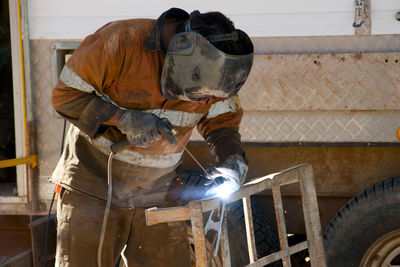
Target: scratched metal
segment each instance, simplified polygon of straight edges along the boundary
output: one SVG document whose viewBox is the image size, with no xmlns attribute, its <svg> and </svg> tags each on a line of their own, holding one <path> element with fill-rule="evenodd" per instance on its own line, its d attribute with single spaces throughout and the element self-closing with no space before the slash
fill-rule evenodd
<svg viewBox="0 0 400 267">
<path fill-rule="evenodd" d="M 318 54 L 296 55 L 261 55 L 255 56 L 254 64 L 248 79 L 239 94 L 241 103 L 245 110 L 280 110 L 285 111 L 294 110 L 400 110 L 400 53 L 364 53 L 362 54 Z"/>
<path fill-rule="evenodd" d="M 400 127 L 400 111 L 360 111 L 356 112 L 352 111 L 245 111 L 242 122 L 240 126 L 240 132 L 242 137 L 242 141 L 249 142 L 319 142 L 398 142 L 396 135 L 397 128 Z M 195 130 L 190 140 L 201 142 L 202 138 Z"/>
<path fill-rule="evenodd" d="M 252 38 L 256 54 L 265 55 L 265 54 L 270 55 L 274 54 L 278 55 L 297 54 L 329 54 L 333 53 L 337 54 L 344 53 L 367 53 L 376 52 L 384 53 L 391 52 L 400 52 L 400 34 L 394 35 L 387 34 L 389 35 L 349 36 L 315 36 L 277 37 L 260 37 Z"/>
</svg>

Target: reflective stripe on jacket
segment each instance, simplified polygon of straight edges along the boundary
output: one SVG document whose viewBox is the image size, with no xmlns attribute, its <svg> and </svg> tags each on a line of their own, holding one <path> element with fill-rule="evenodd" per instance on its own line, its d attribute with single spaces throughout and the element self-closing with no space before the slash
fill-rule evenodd
<svg viewBox="0 0 400 267">
<path fill-rule="evenodd" d="M 221 99 L 213 98 L 205 101 L 195 102 L 176 100 L 167 100 L 162 96 L 160 88 L 160 78 L 164 59 L 161 50 L 154 49 L 158 44 L 152 44 L 152 49 L 147 49 L 146 45 L 153 40 L 159 40 L 151 37 L 159 31 L 153 29 L 160 26 L 160 22 L 148 19 L 134 19 L 112 22 L 104 26 L 93 34 L 85 38 L 70 58 L 63 69 L 52 95 L 52 102 L 55 109 L 80 129 L 79 135 L 85 138 L 92 146 L 107 156 L 110 152 L 109 145 L 120 140 L 124 137 L 116 127 L 102 126 L 101 122 L 108 120 L 115 109 L 134 109 L 146 112 L 150 112 L 161 118 L 167 118 L 172 124 L 177 132 L 176 139 L 176 144 L 171 144 L 164 138 L 151 144 L 148 148 L 131 147 L 122 153 L 117 155 L 117 159 L 129 165 L 146 168 L 159 168 L 158 178 L 163 175 L 162 169 L 169 172 L 179 163 L 183 150 L 182 144 L 185 147 L 195 126 L 203 137 L 204 137 L 219 160 L 226 158 L 229 154 L 242 153 L 238 131 L 242 115 L 242 111 L 237 96 L 229 99 Z M 83 186 L 78 182 L 72 182 L 79 174 L 58 170 L 53 173 L 53 180 L 79 188 Z M 68 165 L 75 161 L 70 158 L 61 158 L 60 168 L 68 170 Z M 69 142 L 76 142 L 67 145 L 79 146 L 77 139 L 71 138 Z M 93 166 L 86 166 L 93 169 L 99 163 L 93 162 Z M 81 191 L 90 191 L 89 187 Z"/>
</svg>

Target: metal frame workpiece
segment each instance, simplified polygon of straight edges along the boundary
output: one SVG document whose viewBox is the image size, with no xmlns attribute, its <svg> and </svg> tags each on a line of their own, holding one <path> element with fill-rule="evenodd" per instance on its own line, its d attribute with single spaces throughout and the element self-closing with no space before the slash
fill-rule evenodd
<svg viewBox="0 0 400 267">
<path fill-rule="evenodd" d="M 227 204 L 242 199 L 243 202 L 248 250 L 250 262 L 247 266 L 264 266 L 278 260 L 282 260 L 283 267 L 291 267 L 290 255 L 306 249 L 309 251 L 311 267 L 326 267 L 326 262 L 316 193 L 311 164 L 301 164 L 279 172 L 253 180 L 243 185 L 240 190 L 233 193 L 228 199 L 223 201 Z M 150 208 L 145 211 L 147 225 L 177 221 L 191 221 L 195 251 L 196 261 L 196 266 L 201 267 L 209 266 L 206 248 L 206 240 L 204 229 L 203 213 L 209 211 L 220 208 L 221 204 L 221 199 L 215 198 L 205 200 L 188 202 L 190 203 L 185 206 L 166 208 Z M 251 207 L 250 196 L 266 190 L 272 190 L 273 198 L 281 250 L 274 253 L 258 259 L 256 250 Z M 288 244 L 284 213 L 281 193 L 280 188 L 285 185 L 293 184 L 299 182 L 301 194 L 303 211 L 307 236 L 307 240 L 296 245 L 290 246 Z M 222 227 L 221 240 L 221 253 L 224 266 L 230 266 L 230 256 L 227 229 L 227 225 L 225 222 Z"/>
</svg>

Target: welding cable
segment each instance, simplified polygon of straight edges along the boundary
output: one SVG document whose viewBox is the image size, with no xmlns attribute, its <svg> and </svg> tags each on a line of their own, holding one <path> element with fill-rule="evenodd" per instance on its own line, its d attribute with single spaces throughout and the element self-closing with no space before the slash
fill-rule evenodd
<svg viewBox="0 0 400 267">
<path fill-rule="evenodd" d="M 51 212 L 55 197 L 56 193 L 56 191 L 54 190 L 48 214 L 46 225 L 45 233 L 44 250 L 44 256 L 43 267 L 46 267 L 47 259 L 48 240 L 49 224 L 50 219 L 51 215 Z"/>
<path fill-rule="evenodd" d="M 109 215 L 111 205 L 112 189 L 112 160 L 115 153 L 111 152 L 108 159 L 107 181 L 108 184 L 107 201 L 106 207 L 103 219 L 102 227 L 101 231 L 99 244 L 98 248 L 97 257 L 98 267 L 102 267 L 101 266 L 102 248 L 104 243 L 105 233 L 107 222 Z"/>
</svg>

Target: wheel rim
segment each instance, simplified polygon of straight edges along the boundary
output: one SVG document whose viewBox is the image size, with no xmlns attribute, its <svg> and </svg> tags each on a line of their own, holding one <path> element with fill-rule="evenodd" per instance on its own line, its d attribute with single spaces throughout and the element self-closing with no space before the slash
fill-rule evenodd
<svg viewBox="0 0 400 267">
<path fill-rule="evenodd" d="M 364 255 L 360 265 L 360 267 L 400 267 L 400 230 L 396 230 L 385 235 L 380 238 L 373 243 Z"/>
</svg>

